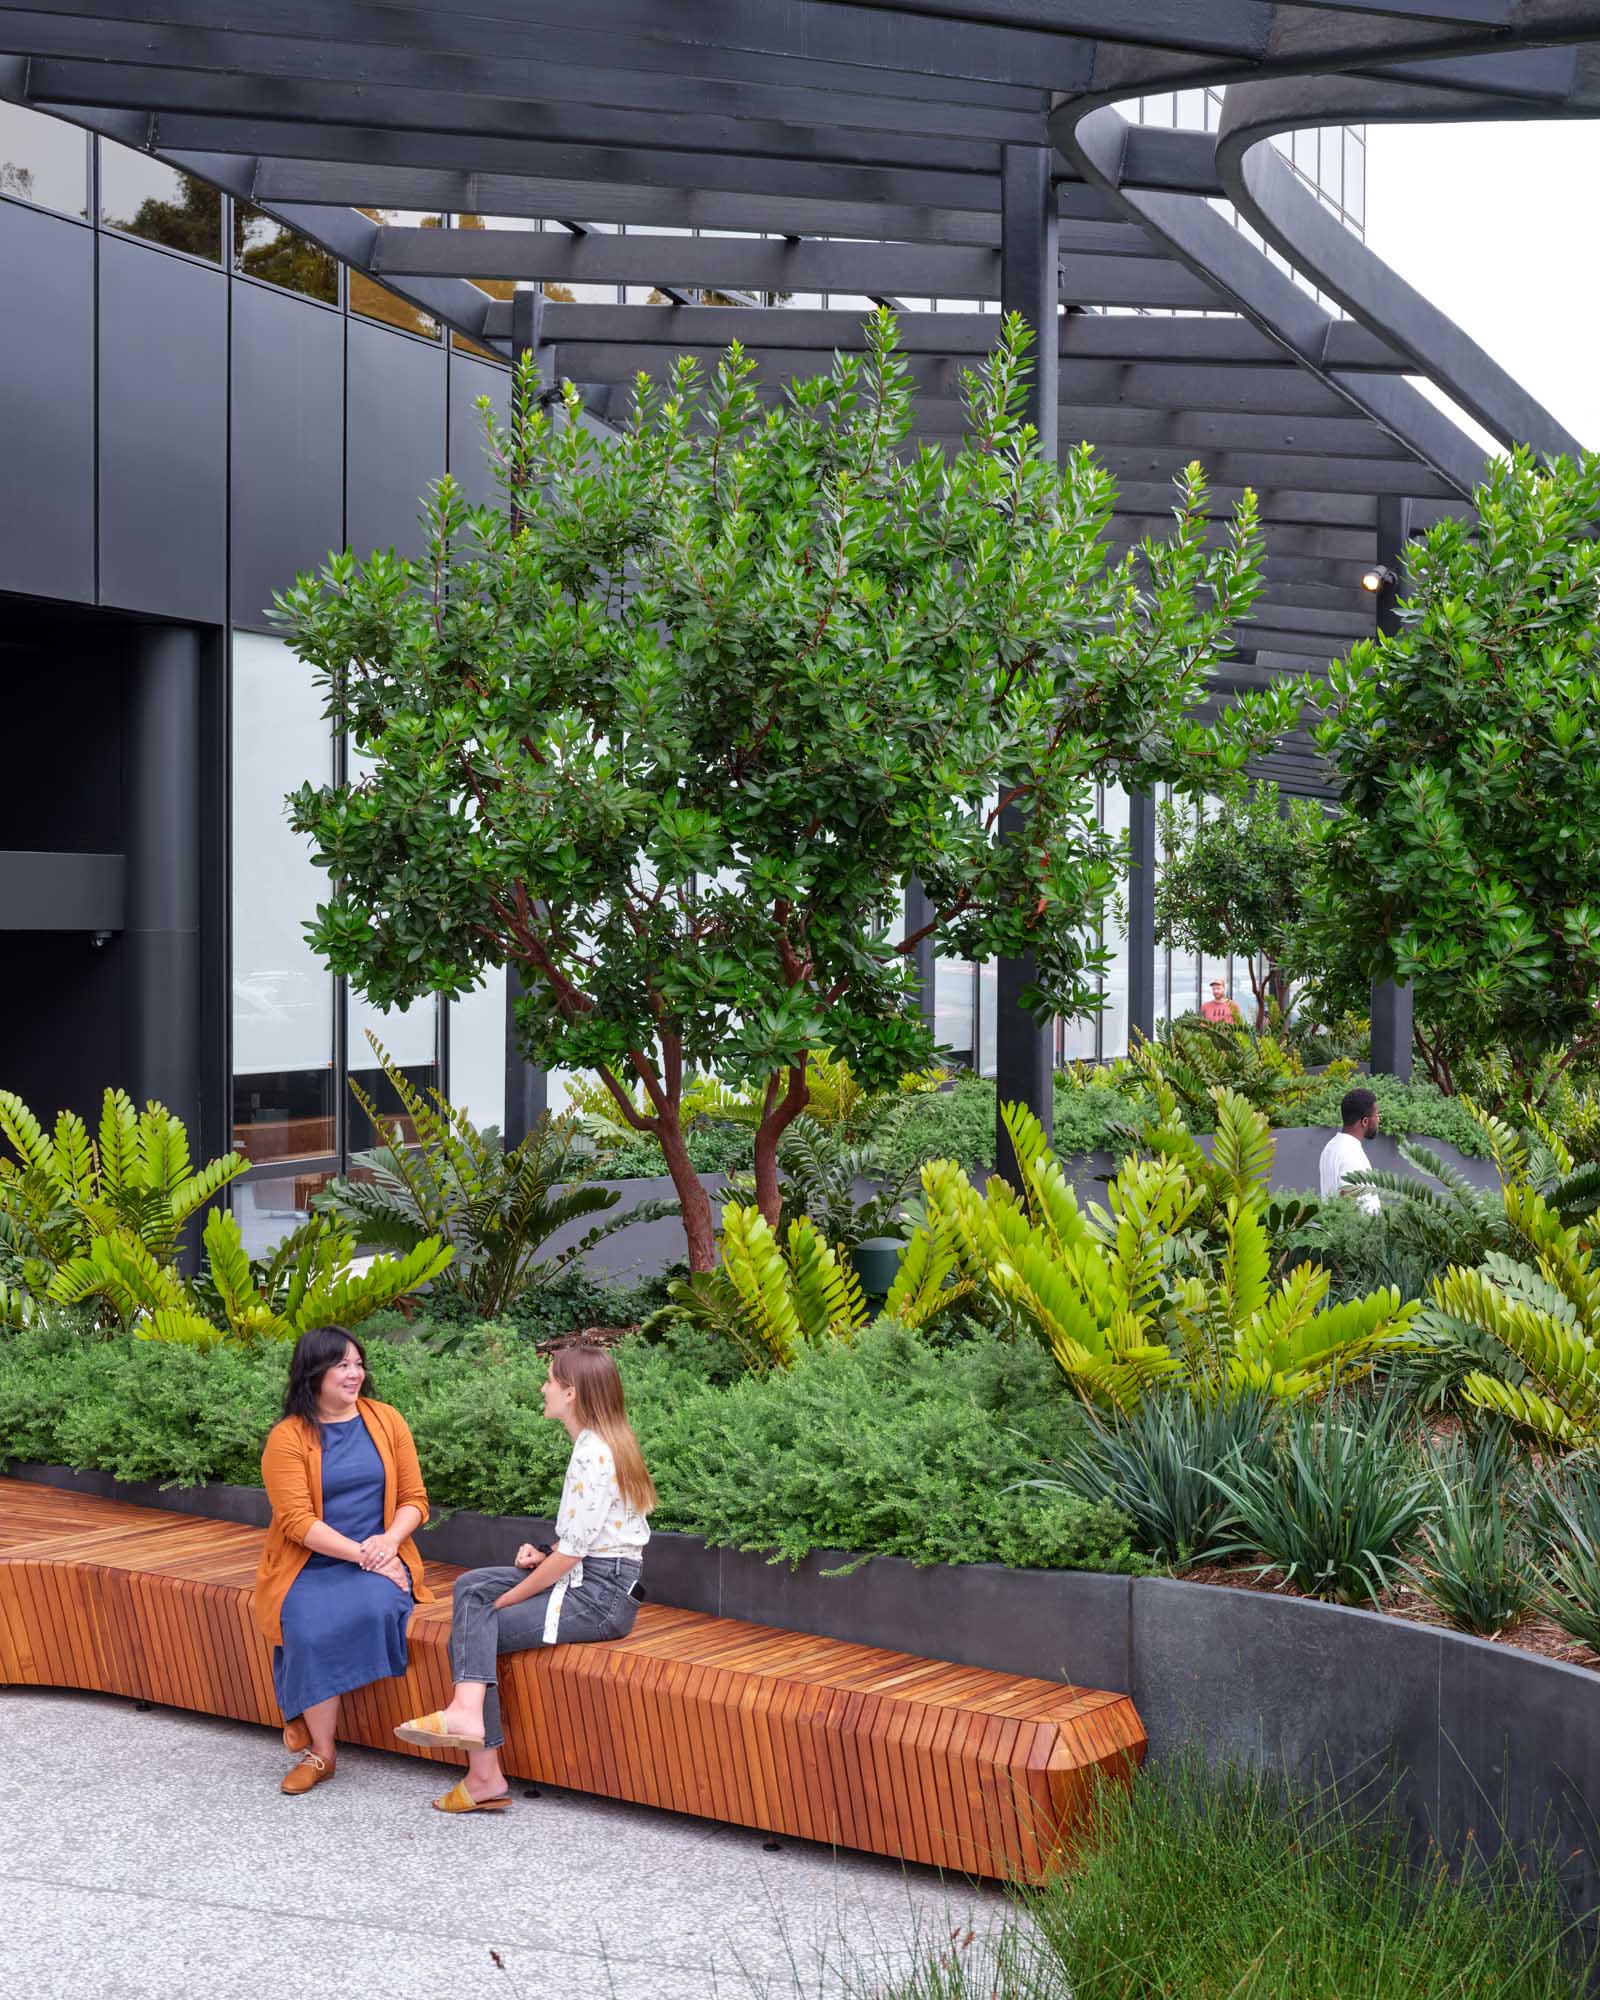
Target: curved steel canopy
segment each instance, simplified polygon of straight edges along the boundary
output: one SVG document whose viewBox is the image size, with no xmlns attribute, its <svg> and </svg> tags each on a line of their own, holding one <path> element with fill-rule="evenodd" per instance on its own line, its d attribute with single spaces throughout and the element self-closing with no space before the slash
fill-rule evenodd
<svg viewBox="0 0 1600 2000">
<path fill-rule="evenodd" d="M 152 153 L 271 213 L 473 340 L 510 351 L 513 307 L 478 288 L 482 279 L 639 284 L 678 304 L 544 306 L 534 337 L 603 417 L 637 371 L 742 339 L 773 383 L 858 341 L 858 315 L 755 303 L 797 291 L 989 301 L 1001 295 L 1002 166 L 1007 148 L 1051 146 L 1059 234 L 1058 431 L 1097 444 L 1122 483 L 1117 534 L 1131 541 L 1167 513 L 1172 475 L 1198 457 L 1223 509 L 1246 484 L 1260 492 L 1268 546 L 1267 596 L 1241 638 L 1240 681 L 1325 660 L 1373 625 L 1360 577 L 1402 521 L 1460 505 L 1482 468 L 1481 450 L 1404 377 L 1424 374 L 1500 439 L 1571 451 L 1575 442 L 1505 372 L 1323 210 L 1270 142 L 1299 127 L 1387 120 L 1594 116 L 1600 97 L 1600 0 L 785 0 L 473 0 L 237 0 L 221 14 L 212 0 L 0 0 L 0 94 Z M 956 431 L 958 371 L 993 331 L 969 311 L 902 315 L 928 434 Z M 1117 107 L 1152 91 L 1227 87 L 1220 133 L 1142 128 Z M 556 232 L 395 228 L 361 210 L 549 218 Z M 1217 209 L 1223 197 L 1350 317 L 1330 314 Z M 1313 767 L 1291 747 L 1277 775 L 1313 786 Z"/>
</svg>

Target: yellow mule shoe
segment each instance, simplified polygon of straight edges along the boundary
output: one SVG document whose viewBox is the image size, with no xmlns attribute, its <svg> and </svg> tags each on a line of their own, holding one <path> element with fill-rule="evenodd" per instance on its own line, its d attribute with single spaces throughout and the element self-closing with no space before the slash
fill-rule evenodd
<svg viewBox="0 0 1600 2000">
<path fill-rule="evenodd" d="M 506 1809 L 511 1802 L 509 1790 L 486 1799 L 477 1799 L 471 1796 L 464 1780 L 459 1782 L 446 1793 L 432 1801 L 433 1808 L 442 1812 L 456 1814 L 475 1812 L 497 1813 Z"/>
<path fill-rule="evenodd" d="M 394 1735 L 402 1741 L 423 1747 L 438 1749 L 474 1750 L 485 1748 L 482 1734 L 472 1737 L 454 1733 L 445 1728 L 442 1712 L 433 1712 L 428 1715 L 405 1722 L 395 1728 Z"/>
</svg>

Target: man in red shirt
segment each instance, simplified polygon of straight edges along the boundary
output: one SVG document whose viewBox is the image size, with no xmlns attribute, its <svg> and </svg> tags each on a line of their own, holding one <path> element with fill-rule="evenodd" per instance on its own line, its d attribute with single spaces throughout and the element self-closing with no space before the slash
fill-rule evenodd
<svg viewBox="0 0 1600 2000">
<path fill-rule="evenodd" d="M 1242 1017 L 1236 1003 L 1227 996 L 1224 980 L 1214 978 L 1211 983 L 1211 998 L 1203 1003 L 1201 1009 L 1202 1018 L 1210 1022 L 1235 1025 L 1241 1024 Z"/>
</svg>

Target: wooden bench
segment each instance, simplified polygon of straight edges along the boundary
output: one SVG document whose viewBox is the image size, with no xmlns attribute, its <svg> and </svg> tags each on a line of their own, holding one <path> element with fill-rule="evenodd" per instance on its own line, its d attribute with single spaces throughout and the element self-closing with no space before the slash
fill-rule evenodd
<svg viewBox="0 0 1600 2000">
<path fill-rule="evenodd" d="M 1066 1859 L 1096 1774 L 1128 1774 L 1144 1754 L 1145 1734 L 1129 1697 L 949 1664 L 645 1603 L 627 1640 L 528 1652 L 506 1659 L 501 1687 L 508 1773 L 518 1777 L 980 1875 L 1036 1882 Z M 0 1682 L 104 1691 L 259 1724 L 278 1724 L 268 1653 L 248 1608 L 261 1531 L 0 1479 Z M 409 1672 L 346 1698 L 341 1736 L 352 1742 L 459 1765 L 453 1753 L 406 1750 L 391 1733 L 401 1719 L 443 1705 L 449 1686 L 446 1649 L 454 1568 L 430 1563 L 427 1580 L 440 1595 L 411 1621 Z"/>
</svg>

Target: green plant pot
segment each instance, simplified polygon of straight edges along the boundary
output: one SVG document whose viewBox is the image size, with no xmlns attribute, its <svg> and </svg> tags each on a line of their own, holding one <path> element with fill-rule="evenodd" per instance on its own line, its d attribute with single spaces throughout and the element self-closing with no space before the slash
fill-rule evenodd
<svg viewBox="0 0 1600 2000">
<path fill-rule="evenodd" d="M 869 1298 L 882 1299 L 893 1284 L 906 1244 L 903 1238 L 875 1237 L 864 1241 L 849 1253 L 852 1263 L 863 1290 Z"/>
</svg>

